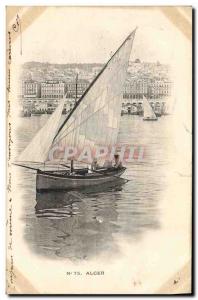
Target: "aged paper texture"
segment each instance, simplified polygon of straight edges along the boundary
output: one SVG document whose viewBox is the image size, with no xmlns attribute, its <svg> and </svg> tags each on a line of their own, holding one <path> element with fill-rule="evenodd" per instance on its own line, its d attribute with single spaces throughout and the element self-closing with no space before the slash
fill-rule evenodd
<svg viewBox="0 0 198 300">
<path fill-rule="evenodd" d="M 47 7 L 36 7 L 8 6 L 7 11 L 6 37 L 7 149 L 7 294 L 178 294 L 191 293 L 191 276 L 192 183 L 192 7 L 186 7 Z"/>
</svg>

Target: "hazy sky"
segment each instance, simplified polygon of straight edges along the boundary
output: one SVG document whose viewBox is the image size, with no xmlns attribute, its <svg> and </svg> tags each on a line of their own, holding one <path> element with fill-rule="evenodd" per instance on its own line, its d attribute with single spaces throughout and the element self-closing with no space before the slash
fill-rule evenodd
<svg viewBox="0 0 198 300">
<path fill-rule="evenodd" d="M 131 60 L 138 58 L 144 61 L 159 61 L 163 63 L 171 63 L 175 55 L 175 48 L 174 43 L 176 44 L 179 33 L 164 15 L 157 9 L 113 8 L 98 8 L 52 7 L 45 10 L 22 35 L 23 55 L 20 62 L 31 61 L 35 61 L 55 63 L 71 63 L 96 62 L 103 63 L 107 61 L 111 55 L 120 45 L 129 33 L 137 26 L 138 26 L 131 56 Z"/>
</svg>

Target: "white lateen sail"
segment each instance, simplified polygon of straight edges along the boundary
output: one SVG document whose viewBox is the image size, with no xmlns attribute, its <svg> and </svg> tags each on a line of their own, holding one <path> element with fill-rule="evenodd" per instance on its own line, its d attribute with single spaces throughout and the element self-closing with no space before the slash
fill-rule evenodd
<svg viewBox="0 0 198 300">
<path fill-rule="evenodd" d="M 136 30 L 134 30 L 126 39 L 99 73 L 79 100 L 76 105 L 60 126 L 60 119 L 62 110 L 64 104 L 60 104 L 57 109 L 23 152 L 18 159 L 18 161 L 45 162 L 51 160 L 50 156 L 54 149 L 63 149 L 69 147 L 76 147 L 80 150 L 87 146 L 88 146 L 92 149 L 97 146 L 112 146 L 116 144 L 119 128 L 123 88 L 126 78 L 129 59 Z"/>
<path fill-rule="evenodd" d="M 54 112 L 50 117 L 45 124 L 38 132 L 17 159 L 17 162 L 41 163 L 45 162 L 48 156 L 49 149 L 57 132 L 57 131 L 60 126 L 60 121 L 65 101 L 65 99 L 63 100 L 59 100 L 61 101 L 58 106 Z"/>
<path fill-rule="evenodd" d="M 112 146 L 116 144 L 119 127 L 120 119 L 123 88 L 126 79 L 128 64 L 132 47 L 135 31 L 135 29 L 127 38 L 114 54 L 91 84 L 72 111 L 58 131 L 57 135 L 55 137 L 52 147 L 56 147 L 58 145 L 63 148 L 66 147 L 78 147 L 79 150 L 86 146 L 90 146 L 92 150 L 96 146 Z"/>
<path fill-rule="evenodd" d="M 149 102 L 145 96 L 143 96 L 143 106 L 144 116 L 144 120 L 156 120 L 157 118 L 154 111 Z"/>
</svg>

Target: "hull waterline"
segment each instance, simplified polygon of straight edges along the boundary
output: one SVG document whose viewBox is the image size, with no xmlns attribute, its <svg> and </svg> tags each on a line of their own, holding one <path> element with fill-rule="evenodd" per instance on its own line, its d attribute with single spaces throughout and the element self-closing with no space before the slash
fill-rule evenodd
<svg viewBox="0 0 198 300">
<path fill-rule="evenodd" d="M 95 186 L 101 186 L 104 184 L 119 181 L 121 176 L 127 168 L 120 168 L 122 169 L 118 170 L 104 174 L 98 173 L 94 173 L 90 174 L 88 173 L 85 175 L 62 175 L 50 172 L 37 172 L 36 179 L 36 188 L 37 192 L 49 191 L 50 190 L 56 191 L 59 190 L 73 190 L 92 187 Z"/>
</svg>

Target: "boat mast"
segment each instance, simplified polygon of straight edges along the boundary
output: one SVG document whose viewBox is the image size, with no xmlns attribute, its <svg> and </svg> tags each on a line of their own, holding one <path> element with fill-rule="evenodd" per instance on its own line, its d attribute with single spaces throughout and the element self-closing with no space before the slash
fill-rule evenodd
<svg viewBox="0 0 198 300">
<path fill-rule="evenodd" d="M 75 106 L 77 103 L 77 94 L 78 90 L 77 92 L 78 84 L 78 72 L 76 76 L 75 87 Z"/>
<path fill-rule="evenodd" d="M 74 162 L 72 158 L 71 160 L 70 169 L 70 173 L 73 173 L 74 168 L 73 164 Z"/>
</svg>

